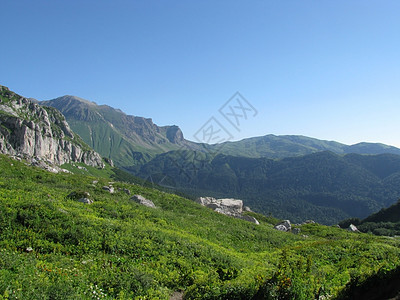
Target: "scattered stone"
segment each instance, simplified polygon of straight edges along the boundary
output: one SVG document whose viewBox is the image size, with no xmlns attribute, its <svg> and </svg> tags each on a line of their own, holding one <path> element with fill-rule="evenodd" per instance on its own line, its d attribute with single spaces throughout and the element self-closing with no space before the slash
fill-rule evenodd
<svg viewBox="0 0 400 300">
<path fill-rule="evenodd" d="M 88 198 L 81 198 L 76 201 L 87 204 L 92 204 L 93 202 L 94 201 Z"/>
<path fill-rule="evenodd" d="M 353 232 L 359 232 L 358 228 L 354 225 L 352 224 L 351 223 L 347 229 L 348 231 Z"/>
<path fill-rule="evenodd" d="M 32 252 L 33 250 L 33 248 L 31 247 L 27 247 L 25 251 L 28 253 Z"/>
<path fill-rule="evenodd" d="M 302 235 L 303 238 L 308 238 L 308 235 Z"/>
<path fill-rule="evenodd" d="M 89 198 L 90 196 L 89 192 L 84 191 L 82 192 L 78 192 L 75 191 L 71 192 L 68 196 L 67 194 L 67 198 L 68 198 L 72 199 L 77 200 L 81 198 Z"/>
<path fill-rule="evenodd" d="M 301 230 L 300 228 L 293 228 L 292 231 L 292 233 L 297 235 L 298 234 L 302 231 Z"/>
<path fill-rule="evenodd" d="M 94 180 L 93 182 L 92 180 L 92 184 L 94 184 L 94 185 L 98 183 L 98 180 Z"/>
<path fill-rule="evenodd" d="M 94 201 L 90 199 L 90 195 L 88 192 L 84 191 L 77 191 L 79 192 L 73 191 L 75 192 L 71 192 L 67 197 L 68 198 L 75 200 L 82 203 L 88 204 L 92 204 L 93 202 Z"/>
<path fill-rule="evenodd" d="M 82 199 L 78 199 L 78 203 L 79 202 L 87 204 L 92 204 L 93 202 L 94 201 L 88 198 L 80 198 Z"/>
<path fill-rule="evenodd" d="M 86 167 L 83 167 L 78 165 L 77 167 L 79 170 L 83 170 L 88 171 Z"/>
<path fill-rule="evenodd" d="M 130 199 L 142 205 L 149 207 L 154 208 L 156 207 L 152 201 L 147 199 L 140 195 L 135 195 L 130 198 Z"/>
<path fill-rule="evenodd" d="M 128 189 L 124 188 L 123 191 L 124 192 L 128 195 L 131 195 L 131 191 Z"/>
<path fill-rule="evenodd" d="M 111 185 L 109 186 L 103 186 L 103 190 L 105 190 L 112 194 L 113 192 L 114 194 L 114 189 Z"/>
<path fill-rule="evenodd" d="M 315 221 L 311 220 L 306 220 L 306 221 L 302 223 L 302 225 L 309 224 L 315 224 Z"/>
<path fill-rule="evenodd" d="M 274 228 L 280 231 L 284 231 L 286 232 L 291 231 L 291 224 L 289 220 L 285 220 L 280 223 L 274 226 Z"/>
</svg>

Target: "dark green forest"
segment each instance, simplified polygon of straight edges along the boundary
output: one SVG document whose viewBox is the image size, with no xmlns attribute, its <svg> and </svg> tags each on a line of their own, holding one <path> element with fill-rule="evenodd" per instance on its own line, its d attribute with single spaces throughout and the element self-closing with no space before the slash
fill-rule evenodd
<svg viewBox="0 0 400 300">
<path fill-rule="evenodd" d="M 382 208 L 390 205 L 400 197 L 400 156 L 393 154 L 367 155 L 353 154 L 341 155 L 330 152 L 321 152 L 299 157 L 293 157 L 276 160 L 264 158 L 253 158 L 237 157 L 220 154 L 213 157 L 210 153 L 205 153 L 190 151 L 172 151 L 167 153 L 159 155 L 141 168 L 138 174 L 144 178 L 149 178 L 158 183 L 198 196 L 234 197 L 242 199 L 255 210 L 264 214 L 269 214 L 299 222 L 310 219 L 326 224 L 336 224 L 341 220 L 352 217 L 364 218 Z"/>
</svg>

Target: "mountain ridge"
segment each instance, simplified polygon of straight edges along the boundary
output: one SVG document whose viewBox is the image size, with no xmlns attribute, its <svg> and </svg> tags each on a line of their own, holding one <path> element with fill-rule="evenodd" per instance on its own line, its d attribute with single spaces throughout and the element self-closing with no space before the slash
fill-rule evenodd
<svg viewBox="0 0 400 300">
<path fill-rule="evenodd" d="M 127 169 L 132 169 L 148 160 L 156 154 L 172 150 L 176 150 L 185 145 L 192 144 L 183 138 L 183 134 L 178 126 L 158 126 L 154 124 L 151 118 L 146 118 L 128 115 L 118 109 L 115 109 L 107 105 L 98 105 L 87 100 L 72 96 L 64 96 L 52 100 L 39 102 L 43 105 L 46 105 L 54 107 L 61 111 L 70 123 L 72 129 L 80 135 L 86 143 L 96 150 L 102 155 L 112 159 L 120 167 Z"/>
<path fill-rule="evenodd" d="M 152 119 L 129 115 L 120 110 L 107 105 L 99 105 L 94 102 L 74 96 L 67 95 L 50 100 L 40 102 L 40 104 L 52 106 L 60 110 L 65 116 L 74 131 L 78 133 L 84 141 L 103 156 L 113 159 L 117 166 L 134 173 L 143 165 L 161 153 L 177 150 L 193 150 L 206 153 L 221 154 L 254 158 L 266 157 L 274 159 L 301 156 L 321 151 L 330 151 L 340 154 L 354 153 L 365 154 L 376 154 L 389 153 L 400 154 L 400 149 L 395 147 L 378 143 L 360 143 L 352 145 L 347 145 L 334 141 L 327 141 L 299 135 L 277 135 L 269 134 L 264 136 L 247 138 L 242 140 L 213 145 L 198 143 L 185 139 L 181 129 L 177 125 L 165 126 L 157 126 Z"/>
</svg>

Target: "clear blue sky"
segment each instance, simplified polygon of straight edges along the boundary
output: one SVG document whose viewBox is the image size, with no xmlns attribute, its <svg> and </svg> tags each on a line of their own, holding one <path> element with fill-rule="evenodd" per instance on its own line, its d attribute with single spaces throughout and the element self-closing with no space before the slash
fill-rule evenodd
<svg viewBox="0 0 400 300">
<path fill-rule="evenodd" d="M 74 95 L 121 109 L 129 114 L 151 118 L 159 125 L 175 124 L 180 126 L 188 140 L 210 117 L 215 116 L 231 132 L 235 139 L 268 134 L 298 134 L 350 144 L 363 141 L 380 142 L 400 146 L 400 1 L 277 1 L 164 1 L 34 0 L 3 0 L 1 6 L 0 83 L 27 97 L 46 100 L 67 94 Z M 219 115 L 218 110 L 237 90 L 257 109 L 258 115 L 242 122 L 239 133 Z"/>
</svg>

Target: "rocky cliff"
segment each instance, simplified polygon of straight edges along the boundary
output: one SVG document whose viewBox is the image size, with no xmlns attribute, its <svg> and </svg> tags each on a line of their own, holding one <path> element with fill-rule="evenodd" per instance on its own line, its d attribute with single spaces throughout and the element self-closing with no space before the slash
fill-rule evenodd
<svg viewBox="0 0 400 300">
<path fill-rule="evenodd" d="M 52 164 L 59 165 L 70 162 L 81 162 L 91 166 L 104 168 L 104 164 L 99 154 L 89 148 L 70 128 L 63 115 L 55 108 L 41 106 L 11 91 L 6 87 L 0 85 L 0 153 L 5 154 L 22 156 L 42 160 Z"/>
</svg>

